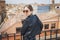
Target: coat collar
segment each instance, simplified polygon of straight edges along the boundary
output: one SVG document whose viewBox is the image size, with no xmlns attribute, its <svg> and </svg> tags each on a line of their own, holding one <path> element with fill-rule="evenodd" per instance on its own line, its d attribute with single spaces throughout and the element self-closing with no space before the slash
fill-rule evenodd
<svg viewBox="0 0 60 40">
<path fill-rule="evenodd" d="M 31 17 L 32 15 L 31 13 L 27 18 Z"/>
</svg>

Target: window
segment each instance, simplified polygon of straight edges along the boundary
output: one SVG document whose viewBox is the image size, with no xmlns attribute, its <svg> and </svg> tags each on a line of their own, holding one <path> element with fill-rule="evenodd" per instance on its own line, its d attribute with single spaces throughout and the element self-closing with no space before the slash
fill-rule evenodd
<svg viewBox="0 0 60 40">
<path fill-rule="evenodd" d="M 16 33 L 20 33 L 21 31 L 21 27 L 17 27 L 19 28 L 16 28 Z"/>
<path fill-rule="evenodd" d="M 48 6 L 38 6 L 37 11 L 39 13 L 48 12 L 50 10 L 50 6 L 46 5 Z"/>
<path fill-rule="evenodd" d="M 53 23 L 52 25 L 51 23 L 51 29 L 55 28 L 56 24 L 57 23 Z"/>
<path fill-rule="evenodd" d="M 49 24 L 45 24 L 45 29 L 49 29 Z"/>
</svg>

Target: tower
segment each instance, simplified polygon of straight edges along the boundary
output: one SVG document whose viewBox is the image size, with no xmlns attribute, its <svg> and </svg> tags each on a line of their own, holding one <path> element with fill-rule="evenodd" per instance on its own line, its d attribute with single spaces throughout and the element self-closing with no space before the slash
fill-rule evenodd
<svg viewBox="0 0 60 40">
<path fill-rule="evenodd" d="M 52 10 L 55 10 L 55 0 L 51 0 L 52 4 Z"/>
</svg>

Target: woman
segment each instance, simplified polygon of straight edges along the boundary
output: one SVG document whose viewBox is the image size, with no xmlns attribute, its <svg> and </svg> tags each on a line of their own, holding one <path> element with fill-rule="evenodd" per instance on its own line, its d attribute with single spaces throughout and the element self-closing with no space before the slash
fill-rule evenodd
<svg viewBox="0 0 60 40">
<path fill-rule="evenodd" d="M 25 21 L 22 21 L 23 27 L 22 25 L 21 33 L 23 36 L 23 40 L 36 40 L 35 37 L 36 35 L 40 34 L 43 27 L 43 24 L 42 23 L 36 15 L 32 15 L 33 11 L 33 9 L 31 5 L 26 5 L 25 7 L 24 5 L 24 10 L 23 11 L 24 15 L 28 16 L 23 20 Z"/>
</svg>

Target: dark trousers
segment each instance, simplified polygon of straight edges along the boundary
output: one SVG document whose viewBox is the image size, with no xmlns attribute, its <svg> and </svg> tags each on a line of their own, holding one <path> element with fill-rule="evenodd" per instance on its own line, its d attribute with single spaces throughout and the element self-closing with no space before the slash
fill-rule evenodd
<svg viewBox="0 0 60 40">
<path fill-rule="evenodd" d="M 31 37 L 27 36 L 23 36 L 23 40 L 36 40 L 35 36 L 32 37 L 31 35 Z"/>
</svg>

